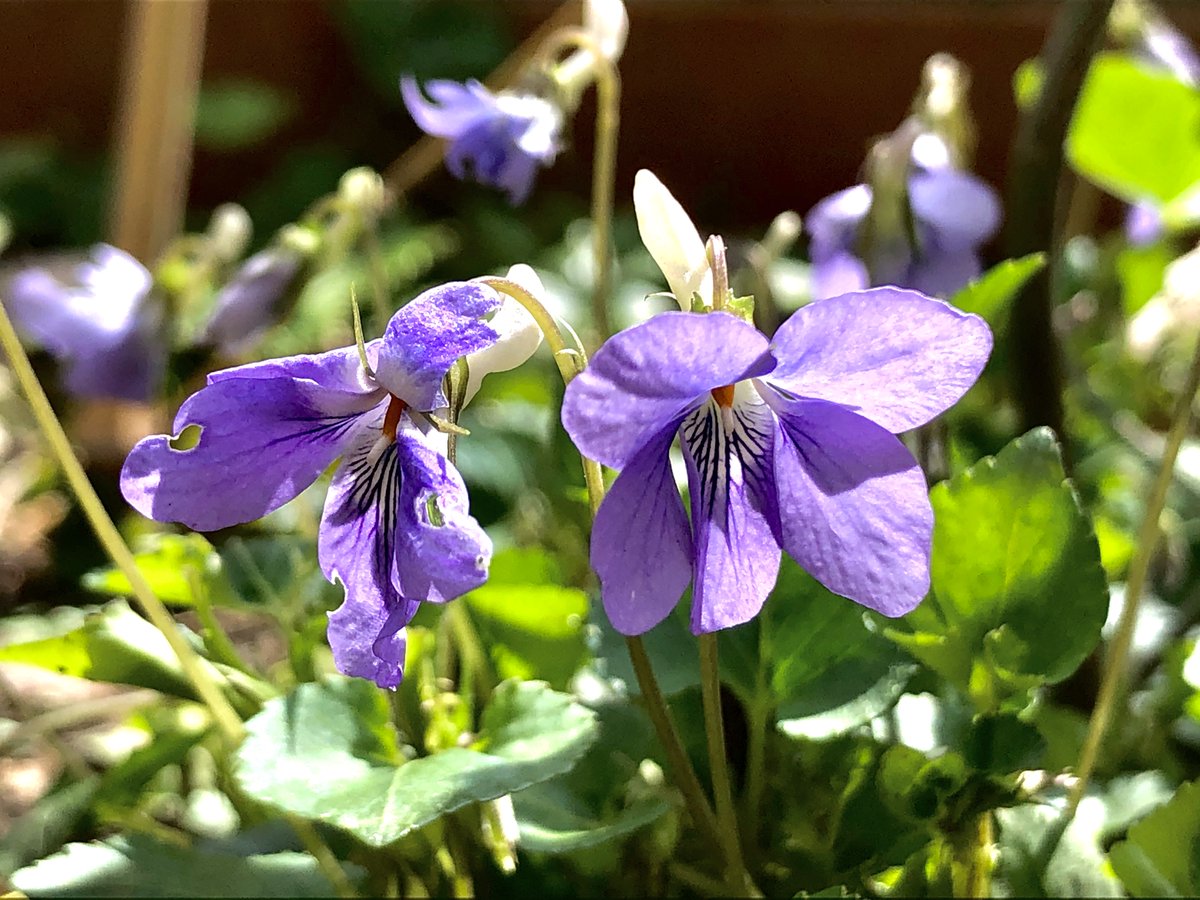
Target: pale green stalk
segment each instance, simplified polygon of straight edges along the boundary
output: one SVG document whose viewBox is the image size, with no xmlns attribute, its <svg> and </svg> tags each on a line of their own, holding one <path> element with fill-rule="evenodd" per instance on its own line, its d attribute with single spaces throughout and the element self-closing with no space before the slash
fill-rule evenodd
<svg viewBox="0 0 1200 900">
<path fill-rule="evenodd" d="M 674 724 L 664 696 L 659 686 L 641 638 L 626 636 L 626 644 L 647 710 L 687 805 L 698 826 L 719 850 L 722 842 L 717 822 Z M 506 279 L 495 277 L 485 277 L 477 280 L 518 301 L 531 315 L 542 332 L 558 367 L 564 383 L 569 384 L 586 366 L 587 360 L 583 352 L 568 346 L 554 318 L 541 302 L 522 286 Z M 581 453 L 581 461 L 593 520 L 605 493 L 601 466 Z"/>
<path fill-rule="evenodd" d="M 1076 781 L 1071 793 L 1065 821 L 1072 819 L 1090 780 L 1120 692 L 1144 587 L 1159 535 L 1159 520 L 1165 506 L 1167 493 L 1174 476 L 1175 463 L 1192 418 L 1192 408 L 1200 381 L 1200 341 L 1198 341 L 1184 387 L 1176 406 L 1157 475 L 1147 502 L 1135 552 L 1130 563 L 1124 595 L 1124 601 L 1111 646 L 1107 655 L 1101 684 L 1076 772 Z"/>
<path fill-rule="evenodd" d="M 230 744 L 238 744 L 245 734 L 242 720 L 204 666 L 202 660 L 183 637 L 178 626 L 165 606 L 152 590 L 138 568 L 134 558 L 93 488 L 35 374 L 4 307 L 0 303 L 0 342 L 37 422 L 94 532 L 112 561 L 128 580 L 134 597 L 147 617 L 164 636 L 175 654 L 186 677 L 209 710 L 217 726 Z"/>
<path fill-rule="evenodd" d="M 592 178 L 591 208 L 594 278 L 592 303 L 594 325 L 601 342 L 612 333 L 609 305 L 612 278 L 611 243 L 621 86 L 619 73 L 613 61 L 604 54 L 592 35 L 581 29 L 564 29 L 551 36 L 539 53 L 544 59 L 551 59 L 568 47 L 578 47 L 590 53 L 593 59 L 591 71 L 597 89 L 597 110 Z"/>
<path fill-rule="evenodd" d="M 726 863 L 726 879 L 728 887 L 734 895 L 742 895 L 747 892 L 749 879 L 745 871 L 728 767 L 720 692 L 720 682 L 717 637 L 713 632 L 699 635 L 698 641 L 700 653 L 702 698 L 709 763 L 716 802 L 716 811 Z"/>
</svg>

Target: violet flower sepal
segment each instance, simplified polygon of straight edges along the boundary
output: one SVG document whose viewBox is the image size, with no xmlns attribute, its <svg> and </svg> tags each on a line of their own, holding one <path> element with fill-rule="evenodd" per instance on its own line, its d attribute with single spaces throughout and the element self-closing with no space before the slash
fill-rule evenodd
<svg viewBox="0 0 1200 900">
<path fill-rule="evenodd" d="M 383 336 L 364 345 L 371 371 L 364 370 L 356 347 L 261 362 L 212 373 L 206 386 L 182 404 L 174 424 L 175 435 L 198 426 L 200 439 L 188 450 L 175 449 L 171 435 L 147 437 L 131 451 L 121 474 L 122 493 L 135 509 L 152 519 L 209 531 L 256 519 L 294 498 L 340 457 L 326 500 L 318 540 L 318 557 L 324 575 L 346 587 L 345 603 L 330 614 L 329 639 L 339 671 L 394 688 L 403 677 L 404 629 L 421 602 L 445 602 L 485 583 L 492 542 L 470 515 L 463 479 L 445 456 L 446 439 L 423 414 L 445 409 L 442 380 L 455 361 L 490 347 L 503 337 L 486 321 L 501 306 L 498 294 L 481 284 L 451 283 L 425 292 L 394 314 Z"/>
<path fill-rule="evenodd" d="M 991 350 L 992 336 L 983 320 L 916 292 L 881 288 L 813 303 L 794 314 L 770 341 L 750 324 L 728 313 L 665 312 L 614 337 L 597 351 L 587 369 L 568 386 L 563 406 L 563 425 L 582 453 L 620 471 L 597 516 L 592 537 L 592 564 L 600 578 L 602 603 L 615 628 L 624 635 L 642 634 L 668 615 L 690 582 L 693 586 L 691 628 L 697 635 L 743 623 L 757 614 L 775 582 L 784 550 L 829 589 L 890 617 L 916 607 L 928 591 L 932 516 L 923 472 L 894 433 L 919 426 L 953 404 L 976 380 Z M 690 524 L 670 470 L 669 449 L 678 436 L 684 452 L 692 510 Z"/>
</svg>

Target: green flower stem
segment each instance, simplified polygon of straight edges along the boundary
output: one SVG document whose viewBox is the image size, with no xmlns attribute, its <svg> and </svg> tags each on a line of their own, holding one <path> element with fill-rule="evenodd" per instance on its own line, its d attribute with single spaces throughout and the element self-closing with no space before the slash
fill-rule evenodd
<svg viewBox="0 0 1200 900">
<path fill-rule="evenodd" d="M 626 644 L 647 710 L 693 819 L 718 850 L 723 846 L 717 821 L 673 722 L 670 711 L 652 668 L 651 662 L 640 637 L 626 637 Z M 587 359 L 583 352 L 569 347 L 553 317 L 537 298 L 518 284 L 502 278 L 486 277 L 478 280 L 511 297 L 524 306 L 539 326 L 550 348 L 563 380 L 567 384 L 586 367 Z M 580 453 L 581 461 L 593 520 L 605 493 L 601 465 Z"/>
<path fill-rule="evenodd" d="M 178 659 L 183 672 L 212 715 L 215 723 L 231 745 L 239 743 L 245 734 L 242 720 L 217 684 L 211 679 L 200 658 L 184 638 L 167 608 L 155 594 L 137 567 L 135 560 L 93 488 L 35 374 L 4 307 L 0 303 L 0 342 L 36 420 L 90 524 L 109 557 L 129 580 L 134 597 L 151 623 L 162 633 Z"/>
<path fill-rule="evenodd" d="M 991 811 L 985 811 L 966 825 L 963 833 L 950 836 L 947 840 L 947 853 L 950 870 L 948 876 L 954 897 L 973 898 L 986 898 L 991 896 L 991 877 L 994 866 L 993 851 L 994 837 Z"/>
<path fill-rule="evenodd" d="M 717 636 L 713 632 L 699 635 L 702 701 L 709 761 L 716 804 L 716 810 L 727 866 L 726 870 L 728 886 L 735 895 L 740 895 L 745 891 L 747 878 L 743 859 L 728 767 L 720 692 L 720 681 Z"/>
<path fill-rule="evenodd" d="M 1112 644 L 1107 655 L 1100 688 L 1076 771 L 1076 782 L 1072 789 L 1065 819 L 1068 824 L 1078 808 L 1096 764 L 1121 688 L 1147 575 L 1159 537 L 1159 520 L 1164 509 L 1168 490 L 1173 479 L 1176 460 L 1190 426 L 1193 405 L 1200 382 L 1200 341 L 1198 341 L 1183 390 L 1178 400 L 1157 475 L 1145 511 L 1135 552 L 1131 560 L 1124 595 L 1124 601 Z"/>
<path fill-rule="evenodd" d="M 549 39 L 538 55 L 550 60 L 570 46 L 586 50 L 593 58 L 591 73 L 597 89 L 597 112 L 594 147 L 591 207 L 594 275 L 593 298 L 593 322 L 601 342 L 612 333 L 608 302 L 611 288 L 611 239 L 621 87 L 619 72 L 614 64 L 601 50 L 594 38 L 583 29 L 563 29 Z"/>
<path fill-rule="evenodd" d="M 454 603 L 448 605 L 442 613 L 449 618 L 450 631 L 458 646 L 463 668 L 472 674 L 476 693 L 482 698 L 490 697 L 495 686 L 488 658 L 465 603 Z"/>
<path fill-rule="evenodd" d="M 746 779 L 741 822 L 745 845 L 752 848 L 756 846 L 765 785 L 765 766 L 766 746 L 769 735 L 774 726 L 771 699 L 764 662 L 767 656 L 766 630 L 760 627 L 758 654 L 759 660 L 753 699 L 747 711 L 748 721 L 748 742 Z"/>
<path fill-rule="evenodd" d="M 261 680 L 261 676 L 252 669 L 242 658 L 216 616 L 208 591 L 195 568 L 188 565 L 185 571 L 185 576 L 194 604 L 194 610 L 204 630 L 205 645 L 215 660 L 240 671 L 253 678 Z"/>
<path fill-rule="evenodd" d="M 320 836 L 312 823 L 293 814 L 285 813 L 284 818 L 292 828 L 309 854 L 313 856 L 322 872 L 330 882 L 336 895 L 341 898 L 357 898 L 358 894 L 333 852 Z"/>
<path fill-rule="evenodd" d="M 626 644 L 647 710 L 662 745 L 691 815 L 717 851 L 724 855 L 724 843 L 718 821 L 709 803 L 672 720 L 669 707 L 654 675 L 650 660 L 641 637 L 626 637 Z"/>
</svg>

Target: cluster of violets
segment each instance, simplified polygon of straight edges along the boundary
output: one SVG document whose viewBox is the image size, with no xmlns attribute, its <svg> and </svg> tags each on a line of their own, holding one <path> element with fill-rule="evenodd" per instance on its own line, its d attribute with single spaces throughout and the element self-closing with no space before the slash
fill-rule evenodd
<svg viewBox="0 0 1200 900">
<path fill-rule="evenodd" d="M 998 205 L 991 189 L 967 172 L 952 133 L 918 112 L 878 145 L 865 182 L 822 201 L 810 214 L 815 296 L 768 337 L 731 295 L 719 238 L 704 241 L 683 208 L 652 173 L 638 172 L 633 198 L 641 236 L 681 309 L 663 312 L 608 339 L 566 391 L 561 422 L 581 453 L 620 473 L 597 513 L 590 549 L 605 611 L 618 632 L 639 635 L 666 618 L 692 584 L 691 627 L 698 634 L 739 625 L 757 615 L 772 589 L 785 551 L 829 589 L 888 617 L 911 611 L 927 594 L 933 518 L 923 471 L 896 434 L 922 426 L 956 402 L 979 377 L 993 345 L 989 327 L 943 300 L 979 273 L 978 248 L 998 226 Z M 328 489 L 317 541 L 324 576 L 345 586 L 345 602 L 329 616 L 329 640 L 338 670 L 393 689 L 403 677 L 406 628 L 422 602 L 447 603 L 486 582 L 492 543 L 470 512 L 466 486 L 448 456 L 448 424 L 489 373 L 521 365 L 534 354 L 542 335 L 517 296 L 545 297 L 536 272 L 518 264 L 501 280 L 454 282 L 428 289 L 394 313 L 381 336 L 357 346 L 216 370 L 178 410 L 171 435 L 148 436 L 131 451 L 121 473 L 121 491 L 135 510 L 157 521 L 208 532 L 257 519 L 297 497 L 340 458 Z M 35 268 L 13 278 L 6 300 L 27 332 L 62 359 L 69 385 L 85 394 L 119 379 L 111 393 L 145 398 L 163 370 L 154 278 L 121 250 L 103 247 L 67 281 Z M 593 53 L 620 54 L 627 22 L 620 0 L 598 0 L 588 6 L 588 45 L 562 62 L 543 93 L 491 93 L 477 83 L 431 82 L 427 101 L 414 80 L 404 79 L 402 94 L 420 127 L 445 140 L 450 171 L 495 186 L 519 203 L 559 148 L 562 125 Z M 243 343 L 272 317 L 276 299 L 299 271 L 274 248 L 246 261 L 215 302 L 204 340 Z M 680 495 L 669 457 L 677 443 L 686 465 L 689 507 Z M 466 374 L 464 396 L 449 399 L 450 373 Z"/>
<path fill-rule="evenodd" d="M 704 243 L 681 207 L 652 174 L 642 171 L 634 194 L 641 232 L 680 306 L 610 338 L 568 388 L 561 413 L 564 427 L 581 452 L 621 472 L 596 516 L 591 548 L 605 610 L 618 632 L 640 635 L 663 619 L 693 583 L 692 630 L 703 633 L 743 623 L 757 614 L 773 586 L 784 549 L 829 588 L 888 616 L 903 615 L 928 592 L 932 515 L 923 472 L 895 433 L 919 426 L 952 405 L 976 380 L 992 348 L 985 322 L 916 291 L 887 286 L 816 301 L 796 312 L 771 339 L 723 307 L 727 299 Z M 133 507 L 152 519 L 209 531 L 256 519 L 298 495 L 340 456 L 326 500 L 317 549 L 322 571 L 345 586 L 345 603 L 330 616 L 329 639 L 338 669 L 392 688 L 402 679 L 405 628 L 422 602 L 445 603 L 485 583 L 491 550 L 487 536 L 469 513 L 464 481 L 446 457 L 446 435 L 436 424 L 449 412 L 444 379 L 461 358 L 469 371 L 468 401 L 486 374 L 524 363 L 539 343 L 534 321 L 512 298 L 481 282 L 455 282 L 428 290 L 397 311 L 378 340 L 321 354 L 272 360 L 216 372 L 179 410 L 173 430 L 200 427 L 196 446 L 176 450 L 169 435 L 146 437 L 130 454 L 122 472 L 121 489 Z M 668 452 L 677 438 L 687 463 L 691 521 L 674 482 Z M 544 292 L 532 268 L 517 266 L 507 276 L 538 299 Z"/>
</svg>

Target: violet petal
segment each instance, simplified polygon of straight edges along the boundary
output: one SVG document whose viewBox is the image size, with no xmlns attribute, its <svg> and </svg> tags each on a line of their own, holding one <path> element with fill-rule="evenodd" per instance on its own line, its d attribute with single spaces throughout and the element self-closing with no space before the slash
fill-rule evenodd
<svg viewBox="0 0 1200 900">
<path fill-rule="evenodd" d="M 691 623 L 692 632 L 700 634 L 744 623 L 757 615 L 775 584 L 782 556 L 777 538 L 779 523 L 772 468 L 775 417 L 763 402 L 735 404 L 732 410 L 733 429 L 728 430 L 722 422 L 723 411 L 711 400 L 685 420 L 680 433 L 688 467 L 695 546 L 694 581 Z"/>
<path fill-rule="evenodd" d="M 161 522 L 180 522 L 198 531 L 209 531 L 257 519 L 295 497 L 310 484 L 353 442 L 366 417 L 382 415 L 383 392 L 377 388 L 348 392 L 342 381 L 352 347 L 315 356 L 279 360 L 246 369 L 261 377 L 230 377 L 229 372 L 210 375 L 210 384 L 190 397 L 179 409 L 173 426 L 176 436 L 193 424 L 201 429 L 198 444 L 187 450 L 172 449 L 170 435 L 145 437 L 130 453 L 121 472 L 121 489 L 127 501 L 142 514 Z M 323 371 L 331 374 L 332 387 L 316 379 Z"/>
<path fill-rule="evenodd" d="M 983 368 L 992 348 L 992 333 L 983 319 L 916 292 L 886 287 L 816 301 L 798 310 L 778 329 L 771 346 L 779 364 L 764 380 L 796 396 L 827 400 L 855 410 L 892 432 L 918 427 L 952 405 L 973 385 Z"/>
<path fill-rule="evenodd" d="M 379 348 L 375 371 L 378 383 L 416 410 L 429 411 L 445 404 L 441 389 L 443 378 L 457 359 L 495 343 L 499 336 L 483 319 L 500 305 L 499 295 L 486 285 L 467 282 L 453 282 L 426 291 L 401 308 L 390 320 Z"/>
<path fill-rule="evenodd" d="M 928 590 L 933 517 L 923 473 L 911 454 L 894 435 L 872 422 L 836 404 L 817 400 L 789 400 L 768 390 L 766 398 L 778 417 L 774 462 L 783 549 L 828 589 L 888 616 L 904 615 L 921 602 Z"/>
<path fill-rule="evenodd" d="M 572 440 L 586 456 L 620 470 L 644 446 L 671 423 L 678 421 L 712 389 L 770 372 L 776 363 L 768 351 L 767 339 L 751 325 L 723 311 L 705 314 L 669 311 L 613 336 L 596 352 L 589 366 L 566 387 L 561 421 Z"/>
<path fill-rule="evenodd" d="M 663 620 L 677 604 L 692 577 L 692 540 L 688 521 L 672 473 L 668 455 L 678 422 L 670 424 L 633 455 L 606 495 L 595 518 L 591 540 L 591 559 L 601 583 L 601 600 L 614 629 L 625 635 L 643 634 Z"/>
</svg>

